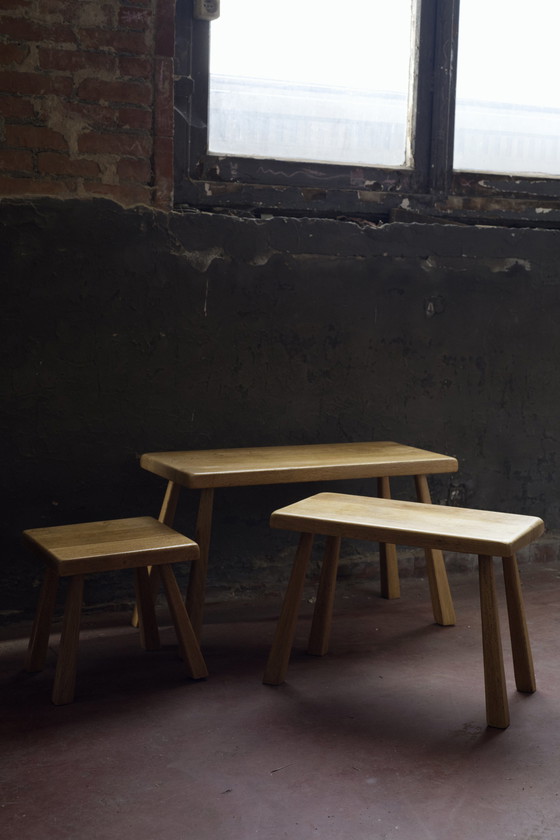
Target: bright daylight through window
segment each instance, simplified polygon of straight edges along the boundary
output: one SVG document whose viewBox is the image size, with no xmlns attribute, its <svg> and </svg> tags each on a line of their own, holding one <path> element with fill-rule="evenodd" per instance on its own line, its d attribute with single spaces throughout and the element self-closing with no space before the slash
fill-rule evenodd
<svg viewBox="0 0 560 840">
<path fill-rule="evenodd" d="M 557 81 L 557 55 L 560 26 L 560 0 L 536 0 L 532 3 L 522 0 L 461 0 L 460 8 L 454 168 L 482 172 L 539 173 L 560 175 L 560 88 Z"/>
<path fill-rule="evenodd" d="M 407 154 L 407 130 L 413 47 L 413 3 L 409 0 L 354 0 L 346 5 L 337 0 L 222 0 L 220 19 L 212 23 L 210 45 L 209 146 L 210 153 L 317 162 L 401 166 L 409 162 Z"/>
<path fill-rule="evenodd" d="M 212 23 L 210 49 L 209 152 L 285 160 L 393 166 L 411 165 L 411 139 L 407 133 L 415 67 L 414 28 L 416 3 L 411 0 L 355 0 L 344 8 L 338 0 L 222 0 L 220 19 Z M 454 168 L 481 171 L 560 174 L 560 89 L 556 83 L 556 44 L 560 23 L 560 0 L 462 0 L 460 8 Z"/>
</svg>

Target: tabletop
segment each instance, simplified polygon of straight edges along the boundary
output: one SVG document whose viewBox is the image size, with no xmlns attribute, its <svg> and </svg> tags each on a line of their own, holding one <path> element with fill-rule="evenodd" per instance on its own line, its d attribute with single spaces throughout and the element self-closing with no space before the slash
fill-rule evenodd
<svg viewBox="0 0 560 840">
<path fill-rule="evenodd" d="M 203 450 L 158 452 L 146 453 L 141 456 L 141 467 L 162 477 L 188 488 L 197 489 L 326 480 L 455 472 L 458 468 L 458 461 L 453 457 L 389 441 L 323 444 Z"/>
</svg>

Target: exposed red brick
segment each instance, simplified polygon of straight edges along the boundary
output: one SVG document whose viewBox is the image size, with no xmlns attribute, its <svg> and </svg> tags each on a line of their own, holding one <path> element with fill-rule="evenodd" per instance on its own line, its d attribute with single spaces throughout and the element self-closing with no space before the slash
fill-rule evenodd
<svg viewBox="0 0 560 840">
<path fill-rule="evenodd" d="M 161 209 L 171 209 L 173 204 L 173 190 L 174 186 L 173 175 L 173 142 L 172 138 L 155 138 L 154 143 L 153 163 L 154 171 L 154 182 L 155 190 L 154 201 L 155 205 Z"/>
<path fill-rule="evenodd" d="M 31 0 L 0 0 L 0 10 L 22 10 L 30 7 L 31 3 Z"/>
<path fill-rule="evenodd" d="M 118 109 L 100 105 L 94 103 L 72 102 L 68 102 L 66 107 L 69 117 L 75 116 L 83 118 L 91 127 L 110 128 L 118 127 L 120 111 Z M 145 126 L 138 126 L 142 128 Z"/>
<path fill-rule="evenodd" d="M 40 153 L 38 156 L 38 166 L 39 172 L 52 175 L 57 175 L 83 177 L 89 178 L 98 177 L 100 170 L 99 165 L 93 161 L 85 159 L 70 159 L 67 155 L 52 153 Z"/>
<path fill-rule="evenodd" d="M 144 33 L 134 32 L 116 31 L 108 29 L 93 28 L 91 29 L 78 29 L 78 35 L 80 44 L 87 49 L 103 49 L 119 53 L 138 55 L 149 55 L 149 50 L 146 37 Z"/>
<path fill-rule="evenodd" d="M 73 72 L 85 69 L 101 72 L 115 73 L 116 67 L 116 58 L 110 55 L 76 50 L 61 50 L 38 47 L 39 66 L 46 70 L 57 70 Z"/>
<path fill-rule="evenodd" d="M 150 163 L 146 160 L 127 159 L 125 158 L 118 163 L 117 172 L 119 179 L 126 181 L 134 181 L 143 184 L 147 184 L 151 178 L 151 168 Z"/>
<path fill-rule="evenodd" d="M 64 21 L 75 26 L 111 26 L 116 18 L 116 8 L 119 2 L 103 3 L 96 0 L 40 0 L 40 10 L 43 15 L 61 15 Z"/>
<path fill-rule="evenodd" d="M 50 25 L 43 24 L 21 17 L 5 17 L 0 18 L 0 33 L 7 35 L 14 40 L 38 42 L 76 43 L 76 37 L 71 27 L 62 24 Z"/>
<path fill-rule="evenodd" d="M 118 26 L 129 31 L 145 31 L 150 28 L 152 15 L 151 10 L 144 8 L 125 7 L 120 7 L 118 18 Z"/>
<path fill-rule="evenodd" d="M 157 185 L 161 179 L 173 179 L 173 138 L 161 138 L 155 137 L 154 142 L 153 157 L 155 181 Z"/>
<path fill-rule="evenodd" d="M 6 118 L 15 118 L 26 119 L 33 118 L 35 114 L 32 100 L 19 96 L 2 96 L 0 99 L 0 113 Z"/>
<path fill-rule="evenodd" d="M 175 48 L 175 4 L 169 0 L 157 0 L 155 26 L 155 55 L 160 56 L 173 57 Z"/>
<path fill-rule="evenodd" d="M 118 102 L 142 105 L 149 105 L 152 100 L 152 84 L 132 82 L 107 81 L 90 78 L 83 81 L 79 86 L 77 93 L 81 99 L 99 102 Z"/>
<path fill-rule="evenodd" d="M 6 125 L 5 129 L 6 143 L 8 147 L 21 147 L 37 149 L 55 149 L 63 150 L 67 149 L 67 144 L 66 140 L 62 134 L 46 127 L 26 124 L 19 124 L 17 125 Z"/>
<path fill-rule="evenodd" d="M 94 154 L 124 155 L 135 157 L 149 157 L 152 145 L 152 138 L 148 135 L 144 135 L 117 133 L 106 133 L 102 134 L 91 132 L 82 135 L 78 140 L 78 148 L 80 152 Z"/>
<path fill-rule="evenodd" d="M 73 4 L 68 10 L 72 24 L 76 26 L 86 27 L 105 26 L 109 27 L 115 24 L 116 12 L 115 5 L 102 4 L 98 2 L 85 2 L 85 0 L 81 0 Z"/>
<path fill-rule="evenodd" d="M 73 87 L 73 81 L 70 77 L 64 76 L 57 76 L 50 74 L 46 74 L 10 71 L 4 71 L 0 73 L 0 90 L 21 94 L 42 95 L 53 93 L 68 96 L 72 93 Z"/>
<path fill-rule="evenodd" d="M 155 134 L 158 136 L 172 137 L 173 133 L 174 118 L 173 109 L 173 60 L 169 58 L 160 58 L 156 58 L 155 67 L 156 70 L 154 84 L 155 93 L 154 114 L 154 120 Z"/>
<path fill-rule="evenodd" d="M 138 108 L 125 108 L 118 111 L 118 122 L 121 127 L 142 130 L 151 130 L 153 118 L 151 110 Z"/>
<path fill-rule="evenodd" d="M 94 182 L 88 182 L 83 185 L 87 193 L 112 198 L 125 206 L 145 205 L 150 206 L 152 203 L 152 192 L 151 188 L 146 186 L 124 185 L 111 185 Z"/>
<path fill-rule="evenodd" d="M 6 65 L 13 63 L 20 64 L 26 57 L 29 53 L 29 46 L 11 43 L 1 44 L 0 51 L 0 63 Z"/>
<path fill-rule="evenodd" d="M 19 178 L 7 176 L 0 176 L 0 195 L 7 196 L 16 196 L 37 195 L 67 197 L 71 197 L 75 192 L 75 184 L 67 181 L 55 181 L 48 179 L 41 180 L 34 178 Z"/>
<path fill-rule="evenodd" d="M 150 59 L 144 58 L 140 58 L 133 56 L 121 56 L 119 59 L 119 75 L 145 79 L 151 79 L 153 68 L 153 63 Z"/>
<path fill-rule="evenodd" d="M 10 171 L 15 172 L 33 172 L 33 154 L 29 151 L 6 149 L 0 149 L 0 170 L 6 172 Z"/>
</svg>

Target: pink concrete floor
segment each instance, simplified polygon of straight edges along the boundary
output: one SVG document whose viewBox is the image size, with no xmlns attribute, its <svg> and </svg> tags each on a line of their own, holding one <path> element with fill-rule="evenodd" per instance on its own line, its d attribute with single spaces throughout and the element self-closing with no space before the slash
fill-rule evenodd
<svg viewBox="0 0 560 840">
<path fill-rule="evenodd" d="M 275 689 L 260 683 L 279 608 L 279 596 L 209 606 L 202 644 L 211 677 L 199 683 L 185 679 L 169 623 L 164 626 L 162 651 L 144 653 L 124 613 L 84 617 L 76 698 L 74 704 L 57 708 L 49 702 L 59 630 L 52 637 L 48 666 L 40 675 L 25 674 L 21 668 L 30 626 L 10 627 L 0 645 L 1 730 L 2 734 L 0 833 L 4 840 L 276 840 L 382 840 L 558 840 L 560 832 L 560 568 L 528 564 L 521 569 L 538 686 L 536 695 L 515 692 L 506 626 L 503 635 L 512 723 L 506 731 L 486 729 L 485 718 L 477 579 L 470 573 L 450 578 L 458 619 L 456 627 L 442 628 L 432 623 L 426 580 L 404 579 L 400 601 L 379 600 L 376 583 L 360 582 L 339 586 L 330 654 L 318 659 L 304 654 L 311 607 L 306 601 L 286 684 Z"/>
</svg>

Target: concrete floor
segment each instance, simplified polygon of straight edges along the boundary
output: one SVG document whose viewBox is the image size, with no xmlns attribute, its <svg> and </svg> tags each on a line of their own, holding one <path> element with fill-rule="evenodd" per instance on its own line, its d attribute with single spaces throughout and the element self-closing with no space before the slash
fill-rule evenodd
<svg viewBox="0 0 560 840">
<path fill-rule="evenodd" d="M 0 645 L 0 675 L 2 692 L 1 835 L 5 840 L 244 840 L 251 838 L 302 840 L 394 840 L 541 840 L 560 837 L 560 568 L 529 564 L 521 569 L 539 690 L 532 696 L 515 692 L 507 632 L 503 627 L 512 725 L 505 731 L 486 729 L 485 719 L 477 580 L 473 574 L 455 574 L 450 578 L 459 622 L 451 629 L 433 625 L 426 580 L 404 579 L 401 600 L 389 602 L 377 598 L 377 584 L 364 581 L 339 586 L 330 654 L 320 659 L 304 654 L 311 604 L 306 600 L 286 685 L 274 688 L 261 685 L 261 677 L 280 604 L 275 594 L 245 603 L 214 604 L 208 608 L 202 646 L 211 676 L 201 683 L 185 680 L 170 626 L 164 626 L 161 652 L 143 653 L 124 613 L 107 614 L 84 618 L 76 699 L 71 706 L 55 707 L 49 702 L 58 636 L 53 634 L 48 668 L 36 676 L 21 672 L 29 626 L 11 627 Z"/>
</svg>

